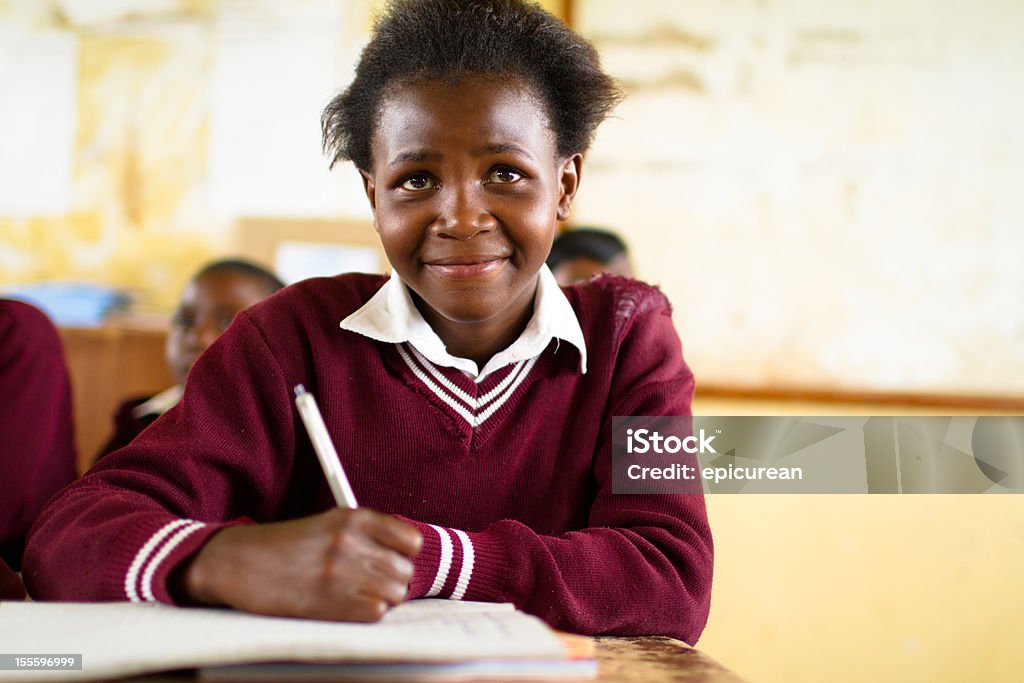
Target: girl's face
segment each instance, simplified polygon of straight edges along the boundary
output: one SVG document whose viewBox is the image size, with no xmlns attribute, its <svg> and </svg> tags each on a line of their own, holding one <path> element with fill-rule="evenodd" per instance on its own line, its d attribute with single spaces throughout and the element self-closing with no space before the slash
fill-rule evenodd
<svg viewBox="0 0 1024 683">
<path fill-rule="evenodd" d="M 193 280 L 186 286 L 174 315 L 166 343 L 166 356 L 172 376 L 179 384 L 183 384 L 189 370 L 196 359 L 227 327 L 237 313 L 269 295 L 267 285 L 250 276 L 229 270 L 222 270 L 207 273 Z"/>
<path fill-rule="evenodd" d="M 531 91 L 513 82 L 467 77 L 457 84 L 430 80 L 398 88 L 385 100 L 371 145 L 373 169 L 362 174 L 384 250 L 393 268 L 420 299 L 422 314 L 433 327 L 485 323 L 500 331 L 525 323 L 524 316 L 531 308 L 538 271 L 548 255 L 559 219 L 567 220 L 578 183 L 581 155 L 560 159 L 544 108 Z"/>
</svg>

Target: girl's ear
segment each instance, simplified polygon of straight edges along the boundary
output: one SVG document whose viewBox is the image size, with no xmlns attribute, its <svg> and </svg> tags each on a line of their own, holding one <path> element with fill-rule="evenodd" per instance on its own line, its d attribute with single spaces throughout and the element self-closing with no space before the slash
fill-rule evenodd
<svg viewBox="0 0 1024 683">
<path fill-rule="evenodd" d="M 563 163 L 560 170 L 560 194 L 557 211 L 557 220 L 561 222 L 567 221 L 571 215 L 572 203 L 579 187 L 582 165 L 582 155 L 577 153 L 566 159 Z"/>
<path fill-rule="evenodd" d="M 365 192 L 370 204 L 371 210 L 375 212 L 376 208 L 375 193 L 375 184 L 368 172 L 361 170 L 359 172 L 362 178 Z"/>
</svg>

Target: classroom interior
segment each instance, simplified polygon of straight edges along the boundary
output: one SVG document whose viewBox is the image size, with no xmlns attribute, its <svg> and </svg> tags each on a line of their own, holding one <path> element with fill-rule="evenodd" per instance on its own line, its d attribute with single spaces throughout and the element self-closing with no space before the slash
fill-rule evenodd
<svg viewBox="0 0 1024 683">
<path fill-rule="evenodd" d="M 627 240 L 638 277 L 659 285 L 671 299 L 686 358 L 697 378 L 696 415 L 1024 415 L 1024 268 L 1024 196 L 1016 188 L 1024 174 L 1024 89 L 1014 87 L 1024 55 L 1024 4 L 997 0 L 962 3 L 755 0 L 621 3 L 608 0 L 550 0 L 542 3 L 595 43 L 628 97 L 597 134 L 570 224 L 613 228 Z M 182 287 L 198 266 L 214 258 L 238 254 L 284 270 L 293 278 L 343 262 L 358 270 L 386 268 L 359 179 L 348 166 L 329 171 L 320 150 L 319 110 L 346 82 L 381 2 L 366 0 L 118 0 L 0 1 L 0 91 L 16 94 L 17 106 L 0 107 L 0 293 L 37 293 L 55 285 L 125 293 L 131 302 L 90 325 L 72 321 L 59 326 L 72 376 L 80 470 L 108 437 L 118 403 L 171 386 L 163 355 L 168 321 Z M 716 545 L 715 582 L 709 625 L 697 647 L 749 681 L 1016 681 L 1024 670 L 1024 498 L 1018 495 L 800 495 L 708 495 L 707 504 Z"/>
</svg>

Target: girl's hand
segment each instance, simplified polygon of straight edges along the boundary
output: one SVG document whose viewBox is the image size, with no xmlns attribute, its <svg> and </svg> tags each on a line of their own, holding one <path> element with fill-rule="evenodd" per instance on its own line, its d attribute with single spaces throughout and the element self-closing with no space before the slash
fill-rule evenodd
<svg viewBox="0 0 1024 683">
<path fill-rule="evenodd" d="M 378 621 L 390 607 L 405 601 L 413 570 L 412 559 L 421 549 L 422 537 L 415 528 L 398 519 L 363 508 L 351 510 L 338 508 L 306 518 L 280 523 L 229 527 L 213 535 L 183 571 L 180 587 L 189 599 L 207 605 L 226 605 L 248 612 L 267 615 L 365 622 Z"/>
</svg>

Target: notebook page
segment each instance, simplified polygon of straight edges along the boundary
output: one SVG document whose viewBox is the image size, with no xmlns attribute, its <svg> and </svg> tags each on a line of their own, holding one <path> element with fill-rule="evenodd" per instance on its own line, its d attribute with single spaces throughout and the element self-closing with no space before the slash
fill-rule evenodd
<svg viewBox="0 0 1024 683">
<path fill-rule="evenodd" d="M 439 600 L 416 600 L 391 610 L 379 624 L 340 623 L 256 616 L 230 610 L 173 607 L 159 604 L 121 603 L 0 603 L 0 649 L 8 653 L 43 654 L 83 654 L 83 671 L 34 672 L 17 680 L 73 680 L 77 678 L 115 677 L 150 671 L 265 661 L 458 661 L 488 659 L 565 659 L 566 650 L 544 623 L 507 605 Z M 0 672 L 0 680 L 10 680 L 12 672 Z"/>
</svg>

